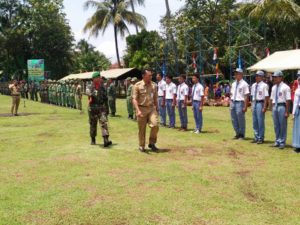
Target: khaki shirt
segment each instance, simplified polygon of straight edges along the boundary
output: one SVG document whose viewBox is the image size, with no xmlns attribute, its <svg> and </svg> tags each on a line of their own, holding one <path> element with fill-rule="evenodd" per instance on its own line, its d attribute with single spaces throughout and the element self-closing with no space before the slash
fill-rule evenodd
<svg viewBox="0 0 300 225">
<path fill-rule="evenodd" d="M 132 98 L 136 100 L 139 106 L 149 107 L 150 106 L 155 106 L 157 102 L 157 88 L 155 83 L 153 82 L 152 81 L 150 85 L 146 85 L 144 81 L 142 80 L 134 85 Z"/>
<path fill-rule="evenodd" d="M 14 96 L 19 96 L 20 94 L 19 88 L 16 86 L 12 84 L 13 85 L 9 85 L 9 89 L 11 90 L 11 95 Z"/>
</svg>

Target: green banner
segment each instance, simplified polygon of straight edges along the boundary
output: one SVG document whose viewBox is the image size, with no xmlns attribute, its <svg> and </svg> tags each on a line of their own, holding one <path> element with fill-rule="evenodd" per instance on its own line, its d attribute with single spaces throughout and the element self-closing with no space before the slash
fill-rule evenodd
<svg viewBox="0 0 300 225">
<path fill-rule="evenodd" d="M 28 79 L 32 81 L 40 81 L 44 80 L 44 59 L 32 59 L 27 61 L 28 69 Z"/>
</svg>

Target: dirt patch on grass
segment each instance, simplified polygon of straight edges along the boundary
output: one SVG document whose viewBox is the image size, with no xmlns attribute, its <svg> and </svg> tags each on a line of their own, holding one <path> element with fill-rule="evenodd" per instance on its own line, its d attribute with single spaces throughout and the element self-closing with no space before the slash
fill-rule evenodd
<svg viewBox="0 0 300 225">
<path fill-rule="evenodd" d="M 87 207 L 92 207 L 99 203 L 111 201 L 112 199 L 112 197 L 103 195 L 94 195 L 94 196 L 87 201 L 86 201 L 84 205 Z"/>
<path fill-rule="evenodd" d="M 253 202 L 255 202 L 260 198 L 257 196 L 258 195 L 250 191 L 244 191 L 243 193 L 247 200 Z"/>
<path fill-rule="evenodd" d="M 43 132 L 44 133 L 40 133 L 36 136 L 41 137 L 48 137 L 46 138 L 54 137 L 54 134 L 53 133 Z"/>
<path fill-rule="evenodd" d="M 235 159 L 239 159 L 241 155 L 243 155 L 245 154 L 239 151 L 234 149 L 230 149 L 229 153 L 228 154 L 229 157 Z"/>
<path fill-rule="evenodd" d="M 45 224 L 49 221 L 46 219 L 45 220 L 45 215 L 48 213 L 44 210 L 35 210 L 30 212 L 25 216 L 24 220 L 26 221 L 26 225 L 27 223 L 30 224 Z"/>
<path fill-rule="evenodd" d="M 235 173 L 235 174 L 242 178 L 245 178 L 250 176 L 251 171 L 247 170 L 242 170 Z"/>
</svg>

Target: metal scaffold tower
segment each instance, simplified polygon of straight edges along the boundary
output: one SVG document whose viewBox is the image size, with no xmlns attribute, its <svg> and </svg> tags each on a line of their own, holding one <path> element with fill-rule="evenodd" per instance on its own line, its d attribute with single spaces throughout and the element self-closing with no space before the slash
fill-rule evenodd
<svg viewBox="0 0 300 225">
<path fill-rule="evenodd" d="M 217 46 L 214 36 L 220 35 L 218 26 L 204 26 L 191 29 L 187 29 L 184 33 L 184 39 L 182 44 L 180 42 L 182 51 L 178 53 L 177 46 L 174 46 L 174 42 L 168 36 L 164 39 L 163 46 L 157 46 L 156 51 L 157 60 L 156 63 L 156 70 L 166 74 L 167 73 L 177 76 L 182 73 L 189 75 L 195 73 L 199 74 L 201 79 L 205 77 L 216 77 L 215 70 L 216 65 L 213 59 L 215 49 L 222 49 L 223 55 L 217 60 L 222 63 L 222 68 L 226 68 L 224 72 L 231 81 L 233 78 L 233 72 L 234 68 L 241 66 L 244 70 L 258 60 L 264 53 L 266 47 L 266 38 L 257 33 L 258 28 L 251 26 L 250 20 L 239 20 L 237 21 L 229 21 L 226 28 L 228 33 L 228 39 L 224 46 Z M 262 21 L 258 29 L 264 29 L 264 24 Z M 225 77 L 220 70 L 220 76 Z M 238 65 L 241 61 L 242 65 Z"/>
</svg>

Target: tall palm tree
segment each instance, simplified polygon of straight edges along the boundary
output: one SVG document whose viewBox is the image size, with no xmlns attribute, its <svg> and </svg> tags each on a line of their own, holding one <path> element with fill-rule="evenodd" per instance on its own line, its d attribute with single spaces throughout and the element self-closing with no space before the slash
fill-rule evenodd
<svg viewBox="0 0 300 225">
<path fill-rule="evenodd" d="M 114 35 L 116 51 L 117 58 L 119 67 L 121 67 L 121 63 L 119 54 L 118 39 L 119 33 L 123 37 L 129 32 L 128 25 L 136 25 L 141 28 L 144 28 L 146 23 L 146 18 L 140 14 L 131 12 L 128 8 L 130 7 L 130 0 L 89 0 L 84 4 L 85 10 L 91 7 L 96 9 L 96 12 L 88 20 L 84 28 L 84 32 L 90 31 L 90 35 L 98 36 L 100 31 L 104 34 L 108 26 L 112 25 L 114 29 Z"/>
<path fill-rule="evenodd" d="M 169 1 L 167 0 L 165 0 L 166 10 L 166 16 L 169 20 L 171 17 L 171 12 L 169 4 Z"/>
<path fill-rule="evenodd" d="M 145 0 L 130 0 L 131 7 L 132 11 L 135 15 L 136 11 L 135 13 L 135 6 L 136 4 L 142 6 L 144 6 L 145 2 Z M 139 30 L 137 25 L 135 25 L 137 35 L 139 32 Z"/>
</svg>

